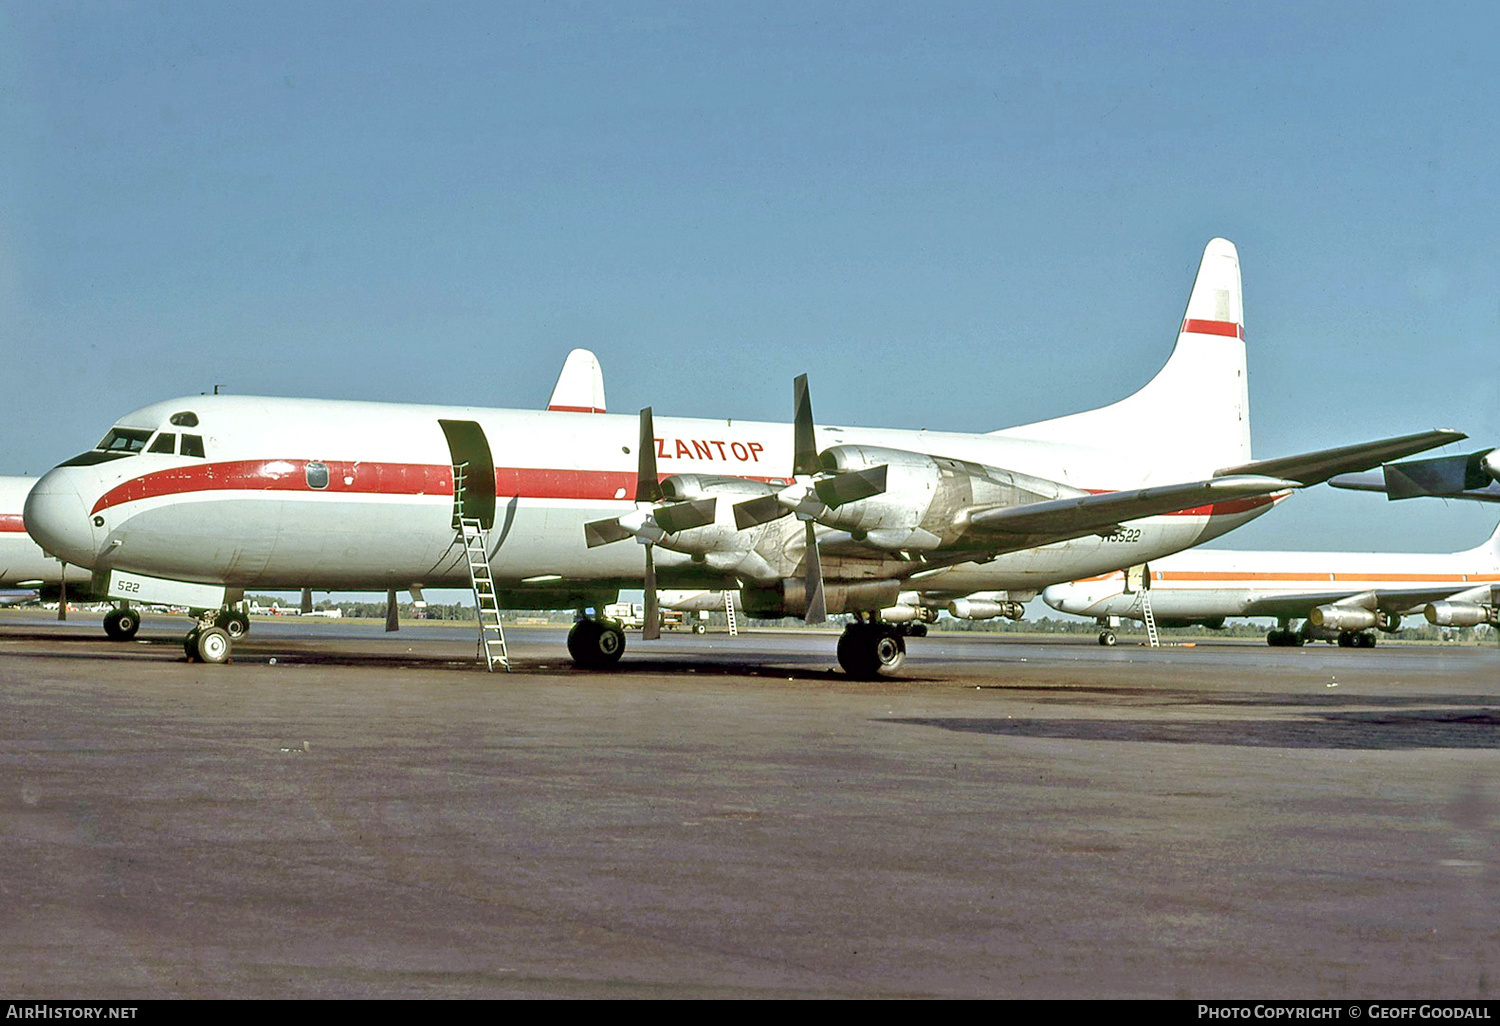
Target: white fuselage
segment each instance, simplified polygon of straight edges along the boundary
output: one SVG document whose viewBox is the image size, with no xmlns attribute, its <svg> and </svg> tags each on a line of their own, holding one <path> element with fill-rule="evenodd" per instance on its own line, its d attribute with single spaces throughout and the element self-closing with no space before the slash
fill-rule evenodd
<svg viewBox="0 0 1500 1026">
<path fill-rule="evenodd" d="M 69 584 L 87 584 L 91 575 L 87 569 L 71 565 L 65 567 L 57 558 L 47 555 L 25 530 L 23 519 L 24 501 L 38 479 L 27 477 L 0 477 L 0 587 L 57 585 L 65 575 Z"/>
<path fill-rule="evenodd" d="M 1158 619 L 1208 620 L 1225 617 L 1263 615 L 1272 602 L 1287 611 L 1302 596 L 1309 596 L 1300 612 L 1283 614 L 1305 616 L 1316 606 L 1335 601 L 1337 595 L 1357 596 L 1366 593 L 1453 589 L 1457 592 L 1500 581 L 1500 560 L 1493 542 L 1469 551 L 1447 554 L 1201 550 L 1184 552 L 1151 561 L 1148 568 L 1151 611 Z M 1128 588 L 1124 571 L 1047 587 L 1042 593 L 1045 603 L 1062 612 L 1083 616 L 1144 618 L 1140 584 Z"/>
<path fill-rule="evenodd" d="M 495 508 L 490 536 L 492 572 L 500 586 L 546 588 L 551 580 L 639 587 L 644 563 L 638 545 L 586 546 L 583 524 L 633 509 L 638 421 L 630 416 L 253 397 L 195 396 L 147 406 L 118 421 L 116 431 L 136 431 L 135 453 L 89 462 L 89 453 L 46 474 L 26 505 L 26 526 L 46 550 L 74 564 L 240 588 L 467 586 L 467 568 L 453 526 L 455 451 L 439 421 L 476 424 L 493 459 Z M 934 579 L 948 590 L 1033 589 L 1165 555 L 1220 535 L 1272 508 L 1273 499 L 1257 497 L 1136 521 L 1108 539 L 1094 535 L 949 569 Z M 1170 483 L 1148 452 L 1134 457 L 1103 440 L 1096 447 L 1008 436 L 820 426 L 818 444 L 862 443 L 942 455 L 1041 476 L 1087 490 L 1106 491 Z M 788 484 L 793 460 L 791 428 L 784 424 L 730 420 L 656 419 L 657 464 L 662 475 L 697 472 Z M 689 556 L 657 548 L 656 561 L 664 585 L 723 584 L 697 568 Z M 183 453 L 188 435 L 201 440 L 201 455 Z"/>
</svg>

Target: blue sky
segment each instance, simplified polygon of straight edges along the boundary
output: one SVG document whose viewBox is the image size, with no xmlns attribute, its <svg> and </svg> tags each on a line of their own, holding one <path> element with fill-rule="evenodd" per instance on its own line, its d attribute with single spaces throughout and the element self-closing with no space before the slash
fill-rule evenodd
<svg viewBox="0 0 1500 1026">
<path fill-rule="evenodd" d="M 1274 456 L 1444 425 L 1470 432 L 1476 447 L 1500 444 L 1499 134 L 1500 80 L 1490 59 L 1500 15 L 1491 5 L 1123 3 L 65 3 L 19 0 L 0 13 L 0 346 L 9 369 L 0 386 L 9 421 L 0 474 L 37 473 L 95 442 L 117 415 L 160 398 L 209 390 L 500 406 L 541 405 L 569 348 L 596 350 L 615 411 L 787 419 L 792 376 L 808 372 L 820 421 L 984 431 L 1104 404 L 1140 386 L 1167 357 L 1203 244 L 1220 235 L 1239 245 L 1245 284 L 1255 454 Z M 1494 524 L 1495 507 L 1386 502 L 1326 489 L 1305 493 L 1220 544 L 1242 547 L 1446 550 L 1478 544 Z"/>
</svg>

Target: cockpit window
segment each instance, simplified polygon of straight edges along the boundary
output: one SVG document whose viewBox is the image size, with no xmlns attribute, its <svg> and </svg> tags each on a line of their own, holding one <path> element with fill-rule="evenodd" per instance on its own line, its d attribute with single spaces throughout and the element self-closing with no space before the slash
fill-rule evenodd
<svg viewBox="0 0 1500 1026">
<path fill-rule="evenodd" d="M 195 427 L 199 425 L 199 420 L 196 414 L 189 411 L 174 413 L 169 420 L 172 425 L 183 427 Z"/>
<path fill-rule="evenodd" d="M 176 450 L 176 433 L 160 433 L 149 447 L 147 452 L 154 453 L 174 454 Z"/>
<path fill-rule="evenodd" d="M 148 430 L 121 428 L 113 428 L 95 448 L 99 450 L 128 454 L 139 453 L 145 446 L 152 433 Z"/>
<path fill-rule="evenodd" d="M 205 452 L 202 437 L 197 435 L 183 434 L 180 455 L 201 458 L 205 457 Z"/>
</svg>

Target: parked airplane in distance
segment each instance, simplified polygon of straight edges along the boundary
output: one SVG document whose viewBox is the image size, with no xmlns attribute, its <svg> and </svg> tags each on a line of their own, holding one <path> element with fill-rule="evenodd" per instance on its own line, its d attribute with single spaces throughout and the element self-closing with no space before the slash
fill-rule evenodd
<svg viewBox="0 0 1500 1026">
<path fill-rule="evenodd" d="M 1379 471 L 1338 475 L 1329 480 L 1332 486 L 1345 489 L 1382 492 L 1392 500 L 1428 496 L 1500 503 L 1500 449 L 1487 449 L 1468 454 L 1386 464 Z"/>
<path fill-rule="evenodd" d="M 69 586 L 84 592 L 90 582 L 92 573 L 86 568 L 64 564 L 47 554 L 25 531 L 22 513 L 25 498 L 37 479 L 28 477 L 0 477 L 0 589 L 15 590 L 2 605 L 18 605 L 35 598 L 48 597 L 55 593 L 65 578 Z"/>
<path fill-rule="evenodd" d="M 1499 526 L 1486 543 L 1473 549 L 1449 554 L 1244 551 L 1199 549 L 1155 559 L 1145 566 L 1043 589 L 1043 601 L 1060 612 L 1097 618 L 1102 625 L 1101 644 L 1113 644 L 1110 618 L 1146 619 L 1147 603 L 1157 625 L 1222 627 L 1227 617 L 1272 617 L 1279 625 L 1266 636 L 1272 646 L 1301 645 L 1320 632 L 1334 632 L 1342 646 L 1374 647 L 1377 629 L 1391 633 L 1400 630 L 1404 616 L 1420 614 L 1437 626 L 1468 626 L 1500 623 L 1500 530 Z M 1295 619 L 1305 620 L 1301 631 L 1290 629 Z"/>
<path fill-rule="evenodd" d="M 805 378 L 795 384 L 793 426 L 737 420 L 629 418 L 606 414 L 230 396 L 194 396 L 153 404 L 120 418 L 96 447 L 47 473 L 26 500 L 25 525 L 46 551 L 92 568 L 110 597 L 169 602 L 204 611 L 184 644 L 190 658 L 227 661 L 230 641 L 212 619 L 247 588 L 327 587 L 354 590 L 468 585 L 465 531 L 484 532 L 488 565 L 502 607 L 579 609 L 568 650 L 581 667 L 613 666 L 624 647 L 623 631 L 597 615 L 625 587 L 703 588 L 739 587 L 751 615 L 799 615 L 818 623 L 831 611 L 856 615 L 838 644 L 839 662 L 854 677 L 894 672 L 905 659 L 905 639 L 878 616 L 903 589 L 1028 590 L 1151 560 L 1218 536 L 1264 513 L 1292 490 L 1461 439 L 1462 433 L 1441 430 L 1277 459 L 1252 461 L 1239 263 L 1233 244 L 1215 239 L 1206 248 L 1171 358 L 1136 394 L 1102 409 L 982 434 L 814 425 Z"/>
</svg>

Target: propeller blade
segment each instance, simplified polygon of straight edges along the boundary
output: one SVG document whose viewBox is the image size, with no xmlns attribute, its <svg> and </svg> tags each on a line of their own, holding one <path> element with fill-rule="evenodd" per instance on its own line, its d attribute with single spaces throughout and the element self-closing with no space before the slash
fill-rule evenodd
<svg viewBox="0 0 1500 1026">
<path fill-rule="evenodd" d="M 717 497 L 685 501 L 659 507 L 653 513 L 653 519 L 660 528 L 668 534 L 672 534 L 713 523 L 715 518 Z"/>
<path fill-rule="evenodd" d="M 736 503 L 734 509 L 736 526 L 740 530 L 763 524 L 789 514 L 792 511 L 780 502 L 777 495 L 773 493 Z"/>
<path fill-rule="evenodd" d="M 659 603 L 657 591 L 657 583 L 651 543 L 645 546 L 644 613 L 644 622 L 642 630 L 642 640 L 655 640 L 660 638 L 660 624 Z"/>
<path fill-rule="evenodd" d="M 804 617 L 805 623 L 820 624 L 826 622 L 827 616 L 820 562 L 815 533 L 815 522 L 809 519 L 805 521 L 806 553 L 806 579 L 805 588 L 807 599 L 807 609 Z"/>
<path fill-rule="evenodd" d="M 807 375 L 803 374 L 794 379 L 794 455 L 793 476 L 804 476 L 816 474 L 821 468 L 816 444 Z"/>
<path fill-rule="evenodd" d="M 588 522 L 584 526 L 587 547 L 592 548 L 602 545 L 623 540 L 632 537 L 633 531 L 623 526 L 618 518 Z"/>
<path fill-rule="evenodd" d="M 640 410 L 640 418 L 638 448 L 638 469 L 635 502 L 656 502 L 663 498 L 663 494 L 658 477 L 652 408 L 648 407 Z"/>
<path fill-rule="evenodd" d="M 831 509 L 855 501 L 885 492 L 887 485 L 887 465 L 882 465 L 864 470 L 844 472 L 816 481 L 814 490 L 821 501 Z"/>
</svg>

